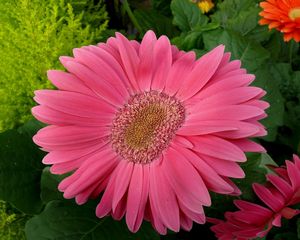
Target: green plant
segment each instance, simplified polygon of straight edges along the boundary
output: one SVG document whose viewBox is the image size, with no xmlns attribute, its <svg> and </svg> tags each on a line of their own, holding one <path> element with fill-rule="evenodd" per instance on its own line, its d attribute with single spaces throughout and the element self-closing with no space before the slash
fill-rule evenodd
<svg viewBox="0 0 300 240">
<path fill-rule="evenodd" d="M 0 82 L 0 132 L 18 126 L 31 118 L 30 108 L 34 105 L 32 98 L 34 89 L 48 88 L 52 87 L 46 77 L 46 70 L 55 68 L 56 69 L 61 67 L 57 57 L 63 55 L 70 55 L 73 48 L 94 43 L 101 37 L 101 33 L 106 29 L 108 20 L 107 13 L 104 8 L 102 0 L 96 5 L 93 0 L 50 0 L 46 1 L 34 0 L 0 0 Z"/>
<path fill-rule="evenodd" d="M 9 205 L 6 203 L 2 201 L 0 201 L 0 239 L 3 240 L 13 240 L 11 239 L 25 240 L 25 236 L 23 228 L 23 226 L 27 218 L 24 214 L 15 213 L 11 210 Z"/>
</svg>

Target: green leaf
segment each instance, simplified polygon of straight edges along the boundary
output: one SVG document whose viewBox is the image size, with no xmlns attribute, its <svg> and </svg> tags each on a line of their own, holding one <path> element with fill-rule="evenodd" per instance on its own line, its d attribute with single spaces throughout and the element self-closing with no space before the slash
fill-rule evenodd
<svg viewBox="0 0 300 240">
<path fill-rule="evenodd" d="M 253 72 L 260 68 L 266 61 L 270 56 L 269 52 L 256 42 L 242 36 L 238 33 L 232 31 L 217 29 L 218 30 L 208 31 L 203 33 L 203 39 L 206 50 L 210 50 L 220 44 L 225 44 L 226 50 L 232 53 L 232 58 L 241 60 L 243 67 L 247 69 L 249 72 Z"/>
<path fill-rule="evenodd" d="M 267 110 L 268 117 L 262 120 L 263 125 L 267 126 L 268 135 L 264 137 L 264 140 L 270 141 L 274 141 L 276 139 L 278 127 L 283 124 L 284 108 L 284 100 L 281 94 L 280 89 L 280 80 L 278 75 L 274 71 L 272 75 L 271 69 L 273 68 L 273 65 L 269 63 L 268 67 L 266 65 L 255 71 L 256 79 L 253 83 L 253 85 L 263 88 L 267 93 L 264 100 L 270 103 L 270 107 Z"/>
<path fill-rule="evenodd" d="M 172 15 L 170 7 L 171 1 L 172 0 L 152 0 L 152 5 L 153 9 L 154 9 L 160 13 L 166 16 L 170 16 Z"/>
<path fill-rule="evenodd" d="M 208 18 L 203 14 L 201 12 L 199 8 L 189 0 L 172 0 L 171 5 L 171 9 L 174 17 L 173 22 L 176 25 L 184 32 L 187 32 L 194 29 L 195 27 L 207 24 L 208 20 Z"/>
<path fill-rule="evenodd" d="M 152 228 L 150 224 L 144 223 L 140 230 L 135 234 L 131 233 L 124 222 L 115 221 L 109 217 L 101 219 L 97 218 L 95 215 L 96 202 L 90 202 L 82 206 L 79 206 L 70 201 L 53 201 L 48 203 L 45 209 L 41 214 L 34 217 L 27 222 L 25 230 L 26 234 L 28 240 L 97 240 L 136 240 L 140 239 L 147 240 L 159 240 L 159 236 Z"/>
<path fill-rule="evenodd" d="M 139 24 L 142 29 L 142 34 L 144 34 L 150 29 L 154 30 L 155 32 L 158 36 L 162 35 L 166 35 L 170 37 L 174 36 L 178 33 L 177 29 L 173 26 L 172 21 L 171 19 L 157 12 L 148 10 L 141 10 L 139 9 L 134 11 L 134 14 Z"/>
<path fill-rule="evenodd" d="M 235 31 L 239 33 L 243 36 L 245 36 L 257 42 L 266 41 L 270 38 L 271 34 L 271 32 L 267 30 L 265 26 L 262 26 L 258 25 L 259 18 L 259 13 L 261 10 L 258 6 L 254 6 L 246 10 L 242 11 L 235 17 L 228 20 L 225 27 L 227 29 Z"/>
<path fill-rule="evenodd" d="M 55 175 L 49 172 L 50 167 L 46 167 L 43 171 L 41 179 L 41 198 L 45 204 L 53 200 L 64 200 L 63 195 L 58 189 L 58 184 L 66 177 L 65 173 L 64 175 Z"/>
<path fill-rule="evenodd" d="M 237 17 L 242 11 L 247 10 L 252 7 L 256 5 L 255 1 L 251 0 L 224 0 L 224 1 L 218 4 L 217 3 L 218 11 L 214 14 L 212 16 L 213 21 L 219 22 L 223 27 L 227 24 L 228 20 Z"/>
<path fill-rule="evenodd" d="M 284 42 L 282 33 L 278 31 L 274 31 L 274 32 L 271 37 L 269 42 L 266 44 L 266 48 L 270 51 L 273 61 L 294 63 L 294 59 L 295 60 L 299 59 L 299 44 L 296 43 L 292 41 L 288 42 L 289 43 Z"/>
<path fill-rule="evenodd" d="M 268 172 L 266 173 L 273 173 L 273 171 L 269 169 L 268 165 L 277 166 L 278 166 L 276 162 L 266 153 L 262 153 L 264 154 L 261 154 L 260 158 L 260 162 L 259 167 L 264 169 Z"/>
<path fill-rule="evenodd" d="M 179 36 L 172 39 L 172 44 L 175 44 L 178 48 L 182 50 L 189 51 L 195 48 L 197 49 L 201 48 L 202 42 L 202 33 L 198 31 L 193 31 L 189 33 L 183 33 Z"/>
<path fill-rule="evenodd" d="M 212 30 L 216 29 L 220 26 L 219 25 L 215 23 L 209 23 L 209 24 L 202 26 L 197 26 L 193 31 L 180 33 L 182 34 L 172 39 L 172 43 L 176 45 L 179 49 L 187 51 L 193 50 L 206 52 L 203 50 L 199 50 L 204 48 L 203 47 L 203 43 L 202 34 L 203 32 Z"/>
<path fill-rule="evenodd" d="M 246 200 L 253 200 L 255 199 L 255 195 L 252 189 L 252 184 L 255 183 L 265 183 L 266 179 L 265 178 L 265 174 L 268 172 L 262 162 L 263 159 L 262 154 L 247 154 L 247 162 L 241 164 L 246 176 L 244 179 L 238 179 L 234 180 L 234 181 L 240 189 L 242 192 L 242 198 Z"/>
<path fill-rule="evenodd" d="M 0 134 L 0 157 L 1 161 L 0 168 L 0 198 L 13 204 L 19 210 L 29 214 L 38 213 L 42 207 L 42 202 L 40 198 L 40 179 L 43 166 L 41 162 L 43 155 L 36 145 L 32 141 L 32 135 L 28 134 L 33 130 L 28 128 L 33 126 L 30 124 L 21 128 L 21 133 L 16 130 L 10 130 Z"/>
</svg>

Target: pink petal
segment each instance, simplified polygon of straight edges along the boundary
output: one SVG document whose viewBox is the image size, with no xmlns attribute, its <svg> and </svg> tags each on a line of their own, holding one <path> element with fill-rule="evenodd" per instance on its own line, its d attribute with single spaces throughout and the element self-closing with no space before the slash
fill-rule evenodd
<svg viewBox="0 0 300 240">
<path fill-rule="evenodd" d="M 124 216 L 127 210 L 127 198 L 126 193 L 118 203 L 114 210 L 112 211 L 111 215 L 113 219 L 117 220 L 121 220 Z"/>
<path fill-rule="evenodd" d="M 139 52 L 140 44 L 138 41 L 134 40 L 130 40 L 130 43 L 136 51 L 138 53 Z"/>
<path fill-rule="evenodd" d="M 300 172 L 296 165 L 294 164 L 290 161 L 285 161 L 286 163 L 288 175 L 291 182 L 292 186 L 294 190 L 298 190 L 300 187 Z"/>
<path fill-rule="evenodd" d="M 226 78 L 222 76 L 222 78 L 218 81 L 214 83 L 207 86 L 203 89 L 193 98 L 189 100 L 189 102 L 198 99 L 205 99 L 215 94 L 216 93 L 229 91 L 235 88 L 243 87 L 247 86 L 250 82 L 254 80 L 255 76 L 250 74 L 243 74 L 239 75 L 233 75 Z"/>
<path fill-rule="evenodd" d="M 226 64 L 225 64 L 221 67 L 220 67 L 214 76 L 212 80 L 212 82 L 215 82 L 222 78 L 224 75 L 229 74 L 237 70 L 240 70 L 241 66 L 241 61 L 239 60 L 235 60 L 231 61 Z"/>
<path fill-rule="evenodd" d="M 64 65 L 67 70 L 78 77 L 80 79 L 91 89 L 100 97 L 104 99 L 111 104 L 115 106 L 119 106 L 123 104 L 124 100 L 124 98 L 119 92 L 115 91 L 114 90 L 113 86 L 109 83 L 103 80 L 100 76 L 84 65 L 74 60 L 75 61 L 69 61 Z"/>
<path fill-rule="evenodd" d="M 215 120 L 209 121 L 198 121 L 200 122 L 191 121 L 187 120 L 183 125 L 177 132 L 177 134 L 185 136 L 202 135 L 215 133 L 224 131 L 237 130 L 239 129 L 232 123 L 228 125 L 225 124 L 223 120 L 221 121 L 213 121 Z"/>
<path fill-rule="evenodd" d="M 130 93 L 132 93 L 132 90 L 131 90 L 129 81 L 122 67 L 121 62 L 120 56 L 112 49 L 108 46 L 104 44 L 99 47 L 91 45 L 87 47 L 85 47 L 85 49 L 91 52 L 104 61 L 111 67 L 118 76 L 118 80 L 119 78 L 121 82 L 120 84 L 123 84 Z"/>
<path fill-rule="evenodd" d="M 251 100 L 250 100 L 244 103 L 247 105 L 249 105 L 253 106 L 258 107 L 264 110 L 270 107 L 270 104 L 268 102 L 260 100 L 255 99 Z"/>
<path fill-rule="evenodd" d="M 247 139 L 238 139 L 236 140 L 231 140 L 232 143 L 239 147 L 242 151 L 247 152 L 259 152 L 264 153 L 267 151 L 260 145 L 259 144 Z"/>
<path fill-rule="evenodd" d="M 136 222 L 138 215 L 139 210 L 141 205 L 146 203 L 141 202 L 142 200 L 143 184 L 144 186 L 143 177 L 143 165 L 139 164 L 134 164 L 133 169 L 132 175 L 128 189 L 127 205 L 126 222 L 129 228 L 132 232 L 136 232 L 140 226 L 141 223 L 142 222 L 138 223 L 139 226 L 136 226 Z"/>
<path fill-rule="evenodd" d="M 142 219 L 143 220 L 146 207 L 147 200 L 149 195 L 149 185 L 150 179 L 149 181 L 150 175 L 150 169 L 149 165 L 144 165 L 143 168 L 143 182 L 141 199 L 138 213 L 133 229 L 135 231 L 139 228 L 142 223 Z"/>
<path fill-rule="evenodd" d="M 212 108 L 206 108 L 200 109 L 196 112 L 192 112 L 187 116 L 187 120 L 193 121 L 208 120 L 245 120 L 259 115 L 264 114 L 264 111 L 259 108 L 251 106 L 243 105 L 229 105 L 225 106 L 221 106 Z"/>
<path fill-rule="evenodd" d="M 80 177 L 70 185 L 68 186 L 64 192 L 64 198 L 72 198 L 89 187 L 90 186 L 95 185 L 103 180 L 116 166 L 118 162 L 114 152 L 113 154 L 110 149 L 99 152 L 92 156 L 83 163 L 80 167 L 78 171 L 81 171 L 81 169 L 85 169 L 80 175 Z M 101 161 L 98 160 L 101 159 Z"/>
<path fill-rule="evenodd" d="M 261 214 L 266 216 L 267 217 L 271 217 L 272 213 L 273 214 L 271 210 L 268 209 L 257 204 L 256 204 L 242 200 L 234 200 L 234 204 L 241 210 L 256 212 L 260 212 Z"/>
<path fill-rule="evenodd" d="M 49 153 L 44 157 L 42 162 L 45 164 L 53 164 L 65 162 L 72 161 L 79 158 L 87 155 L 94 152 L 99 149 L 99 144 L 98 146 L 97 144 L 87 148 L 74 150 L 70 151 L 52 151 Z"/>
<path fill-rule="evenodd" d="M 111 213 L 112 209 L 112 201 L 114 197 L 114 190 L 115 186 L 119 183 L 117 178 L 116 177 L 116 176 L 118 173 L 120 167 L 118 166 L 121 164 L 118 164 L 118 165 L 115 169 L 111 174 L 110 178 L 104 193 L 99 204 L 97 205 L 96 210 L 96 216 L 100 218 L 101 218 Z M 120 163 L 122 162 L 121 160 Z"/>
<path fill-rule="evenodd" d="M 195 137 L 190 137 L 188 138 L 194 145 L 193 151 L 194 150 L 202 154 L 203 154 L 221 159 L 232 161 L 236 161 L 243 162 L 247 160 L 245 155 L 243 151 L 230 142 L 224 139 L 213 136 L 199 136 Z"/>
<path fill-rule="evenodd" d="M 240 88 L 236 88 L 223 92 L 218 92 L 209 97 L 206 98 L 199 101 L 198 102 L 198 103 L 194 105 L 189 107 L 190 111 L 192 112 L 196 112 L 199 110 L 206 108 L 217 107 L 215 106 L 235 105 L 243 103 L 255 97 L 259 94 L 263 92 L 263 90 L 259 88 L 255 87 L 238 87 Z"/>
<path fill-rule="evenodd" d="M 189 149 L 181 148 L 180 151 L 186 158 L 195 168 L 199 173 L 205 184 L 208 188 L 209 189 L 215 192 L 226 194 L 233 192 L 233 188 L 229 185 L 207 164 L 197 155 L 190 150 Z"/>
<path fill-rule="evenodd" d="M 223 176 L 237 178 L 244 178 L 245 176 L 245 174 L 241 167 L 235 162 L 219 159 L 217 158 L 204 155 L 202 155 L 201 158 L 214 169 L 216 173 Z"/>
<path fill-rule="evenodd" d="M 67 91 L 76 92 L 92 96 L 96 96 L 94 92 L 87 87 L 82 81 L 75 76 L 69 73 L 58 70 L 48 70 L 47 72 L 47 76 L 50 81 L 51 81 L 53 85 L 55 85 L 58 89 Z"/>
<path fill-rule="evenodd" d="M 281 194 L 283 194 L 286 199 L 288 199 L 292 196 L 294 192 L 291 186 L 284 180 L 281 177 L 274 175 L 269 174 L 265 177 L 267 177 L 267 180 L 271 182 L 278 190 Z"/>
<path fill-rule="evenodd" d="M 118 182 L 118 184 L 116 184 L 114 191 L 114 197 L 112 201 L 112 207 L 113 211 L 114 211 L 117 205 L 127 191 L 129 185 L 133 170 L 134 166 L 134 164 L 125 160 L 122 160 L 118 166 L 118 172 L 116 177 Z"/>
<path fill-rule="evenodd" d="M 281 227 L 281 216 L 282 215 L 278 214 L 276 215 L 275 216 L 275 217 L 272 222 L 272 225 L 279 227 Z"/>
<path fill-rule="evenodd" d="M 192 229 L 193 221 L 183 213 L 181 211 L 180 216 L 180 224 L 183 230 L 188 231 L 190 231 Z"/>
<path fill-rule="evenodd" d="M 255 125 L 251 123 L 236 121 L 236 125 L 235 126 L 239 129 L 235 130 L 220 132 L 215 133 L 216 136 L 229 139 L 237 139 L 251 137 L 258 136 L 256 135 L 260 134 L 261 129 Z M 223 124 L 227 124 L 225 120 Z M 233 120 L 232 122 L 234 122 Z"/>
<path fill-rule="evenodd" d="M 154 32 L 150 30 L 144 35 L 144 36 L 142 41 L 140 47 L 139 51 L 140 63 L 137 70 L 137 78 L 140 89 L 142 89 L 148 91 L 150 90 L 152 79 L 152 75 L 154 71 L 153 67 L 153 49 L 157 41 L 157 39 Z"/>
<path fill-rule="evenodd" d="M 84 127 L 66 126 L 62 127 L 58 126 L 48 126 L 38 131 L 38 133 L 33 137 L 33 141 L 38 145 L 42 146 L 44 148 L 48 151 L 53 150 L 67 150 L 82 149 L 88 147 L 94 146 L 96 144 L 100 144 L 107 141 L 103 137 L 108 135 L 109 133 L 108 131 L 102 128 L 98 128 L 99 132 L 92 131 Z M 75 132 L 69 132 L 74 131 Z"/>
<path fill-rule="evenodd" d="M 191 97 L 201 90 L 205 85 L 211 78 L 217 69 L 222 59 L 224 52 L 224 46 L 220 45 L 205 55 L 200 58 L 197 62 L 194 68 L 189 75 L 185 78 L 184 82 L 184 86 L 180 89 L 176 95 L 183 101 L 190 98 Z"/>
<path fill-rule="evenodd" d="M 189 74 L 194 65 L 195 59 L 195 53 L 193 52 L 188 52 L 180 57 L 179 59 L 174 62 L 168 74 L 168 76 L 166 80 L 165 92 L 171 96 L 177 93 L 178 89 L 179 90 L 183 83 L 182 78 L 183 80 L 185 76 Z"/>
<path fill-rule="evenodd" d="M 153 51 L 153 63 L 154 75 L 152 80 L 151 89 L 154 90 L 162 90 L 165 86 L 165 84 L 167 76 L 172 64 L 172 58 L 171 45 L 169 39 L 165 36 L 161 36 L 157 41 L 155 44 Z"/>
<path fill-rule="evenodd" d="M 150 189 L 149 193 L 150 201 L 151 205 L 154 205 L 157 210 L 160 217 L 165 226 L 174 231 L 178 232 L 180 227 L 179 216 L 179 210 L 176 197 L 171 187 L 166 180 L 162 173 L 164 170 L 158 165 L 150 165 Z"/>
<path fill-rule="evenodd" d="M 148 204 L 145 211 L 145 216 L 146 214 L 148 215 L 153 227 L 157 230 L 159 234 L 163 235 L 167 234 L 167 229 L 165 225 L 163 223 L 159 215 L 158 210 L 155 205 L 153 201 L 152 202 L 150 197 L 149 196 L 150 202 L 149 200 L 150 204 Z M 151 206 L 151 210 L 150 208 Z"/>
<path fill-rule="evenodd" d="M 75 170 L 79 168 L 84 161 L 86 161 L 87 157 L 85 156 L 83 157 L 82 157 L 73 161 L 60 163 L 55 164 L 50 167 L 50 172 L 53 174 L 64 174 Z"/>
<path fill-rule="evenodd" d="M 104 112 L 101 115 L 95 116 L 91 118 L 86 117 L 82 117 L 58 111 L 43 105 L 41 105 L 32 108 L 32 113 L 38 120 L 47 124 L 58 125 L 69 125 L 84 126 L 89 127 L 87 126 L 97 127 L 110 126 L 112 123 L 112 114 L 103 114 Z"/>
<path fill-rule="evenodd" d="M 274 197 L 274 196 L 270 191 L 270 190 L 260 184 L 254 183 L 252 186 L 257 196 L 268 206 L 274 211 L 276 212 L 277 211 L 284 206 L 284 202 L 283 202 L 278 198 Z"/>
<path fill-rule="evenodd" d="M 117 41 L 116 41 L 122 62 L 122 64 L 133 89 L 135 89 L 137 92 L 139 88 L 138 85 L 138 81 L 136 77 L 136 71 L 137 67 L 139 64 L 140 60 L 135 49 L 134 48 L 127 39 L 122 34 L 118 33 L 116 33 L 116 37 Z"/>
<path fill-rule="evenodd" d="M 188 217 L 192 220 L 200 224 L 204 224 L 206 220 L 205 221 L 205 216 L 204 211 L 202 205 L 199 205 L 197 210 L 196 212 L 191 210 L 187 207 L 179 200 L 179 202 L 180 210 Z"/>
<path fill-rule="evenodd" d="M 53 109 L 69 114 L 81 117 L 96 118 L 100 115 L 104 114 L 108 117 L 112 118 L 115 111 L 115 108 L 101 100 L 78 93 L 72 92 L 52 90 L 37 90 L 34 97 L 35 101 L 42 105 L 45 105 Z"/>
<path fill-rule="evenodd" d="M 178 135 L 175 135 L 175 136 L 172 140 L 171 144 L 173 144 L 183 147 L 189 148 L 193 148 L 193 144 L 186 138 L 182 136 Z"/>
<path fill-rule="evenodd" d="M 127 99 L 129 96 L 126 86 L 122 80 L 119 76 L 110 65 L 109 66 L 105 59 L 104 60 L 92 52 L 91 52 L 84 48 L 80 48 L 78 49 L 74 49 L 73 51 L 75 58 L 75 60 L 83 64 L 90 69 L 100 77 L 102 81 L 103 81 L 108 85 L 110 86 L 122 96 Z"/>
<path fill-rule="evenodd" d="M 208 206 L 212 203 L 211 202 L 210 197 L 206 187 L 201 177 L 192 165 L 188 161 L 186 156 L 182 153 L 183 148 L 177 147 L 176 146 L 176 150 L 170 147 L 164 156 L 164 159 L 162 167 L 170 184 L 174 190 L 179 200 L 183 202 L 186 206 L 192 210 L 197 211 L 197 210 L 201 204 Z"/>
</svg>

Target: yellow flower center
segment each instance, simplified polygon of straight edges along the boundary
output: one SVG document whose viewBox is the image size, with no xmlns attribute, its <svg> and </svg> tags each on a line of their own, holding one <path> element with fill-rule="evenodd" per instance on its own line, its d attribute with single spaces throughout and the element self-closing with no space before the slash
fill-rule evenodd
<svg viewBox="0 0 300 240">
<path fill-rule="evenodd" d="M 177 130 L 181 125 L 185 118 L 185 109 L 179 100 L 166 94 L 153 91 L 133 95 L 128 101 L 116 114 L 115 118 L 112 125 L 111 140 L 113 149 L 124 159 L 131 162 L 144 164 L 149 163 L 160 157 L 162 151 L 168 147 L 169 143 L 173 138 Z"/>
<path fill-rule="evenodd" d="M 166 109 L 164 109 L 157 104 L 153 104 L 148 106 L 141 110 L 133 120 L 125 131 L 125 140 L 126 144 L 132 148 L 137 149 L 142 149 L 143 147 L 147 147 L 151 143 L 151 139 L 156 129 L 160 126 L 167 115 L 166 113 Z"/>
<path fill-rule="evenodd" d="M 298 18 L 300 18 L 300 7 L 296 7 L 298 8 L 292 8 L 289 12 L 289 18 L 294 21 L 295 20 Z"/>
<path fill-rule="evenodd" d="M 210 0 L 200 0 L 202 1 L 198 2 L 198 7 L 201 9 L 202 13 L 206 13 L 210 11 L 214 6 L 214 3 Z"/>
</svg>

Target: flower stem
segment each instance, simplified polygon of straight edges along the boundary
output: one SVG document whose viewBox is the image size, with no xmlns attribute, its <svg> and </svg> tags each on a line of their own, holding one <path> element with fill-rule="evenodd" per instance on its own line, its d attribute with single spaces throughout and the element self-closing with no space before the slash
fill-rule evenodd
<svg viewBox="0 0 300 240">
<path fill-rule="evenodd" d="M 124 0 L 123 3 L 124 8 L 126 11 L 130 19 L 135 27 L 138 31 L 140 33 L 142 33 L 142 29 L 134 15 L 130 8 L 129 4 L 127 0 Z"/>
</svg>

